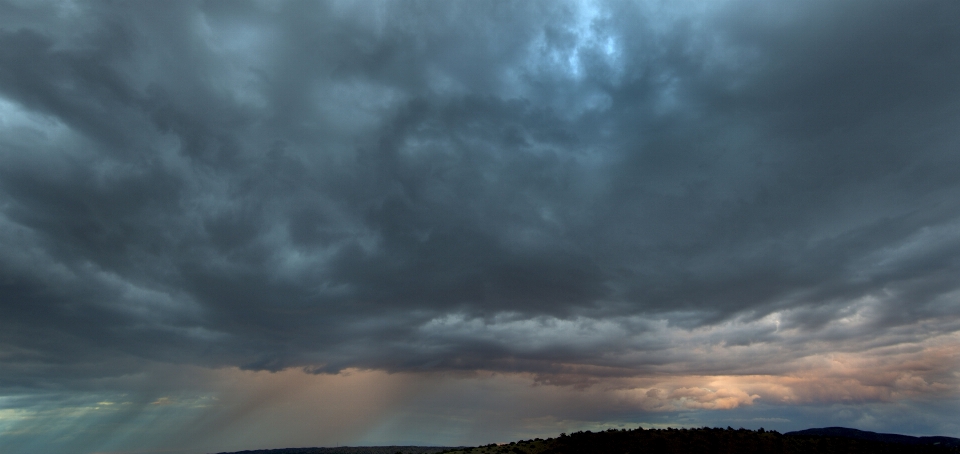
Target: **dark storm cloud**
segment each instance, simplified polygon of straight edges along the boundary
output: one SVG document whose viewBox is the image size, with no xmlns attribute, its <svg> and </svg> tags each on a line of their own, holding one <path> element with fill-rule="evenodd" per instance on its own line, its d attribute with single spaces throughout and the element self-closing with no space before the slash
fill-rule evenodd
<svg viewBox="0 0 960 454">
<path fill-rule="evenodd" d="M 0 33 L 0 106 L 4 129 L 0 159 L 0 333 L 4 364 L 0 385 L 26 387 L 137 370 L 144 360 L 276 370 L 296 365 L 323 372 L 344 368 L 552 370 L 558 364 L 600 365 L 638 371 L 677 363 L 714 372 L 714 364 L 689 365 L 669 337 L 697 327 L 716 329 L 698 340 L 736 346 L 778 342 L 798 348 L 821 334 L 857 348 L 879 332 L 938 318 L 933 334 L 956 331 L 960 228 L 957 139 L 960 6 L 945 2 L 809 2 L 774 5 L 736 2 L 717 6 L 535 3 L 214 3 L 4 5 Z M 830 325 L 865 304 L 870 320 L 854 329 L 831 332 Z M 774 353 L 742 367 L 762 371 Z M 776 326 L 756 321 L 780 313 Z"/>
</svg>

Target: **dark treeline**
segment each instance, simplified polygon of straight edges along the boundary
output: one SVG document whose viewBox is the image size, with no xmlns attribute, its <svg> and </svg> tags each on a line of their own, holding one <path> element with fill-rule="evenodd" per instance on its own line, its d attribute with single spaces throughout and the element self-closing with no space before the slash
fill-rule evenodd
<svg viewBox="0 0 960 454">
<path fill-rule="evenodd" d="M 295 448 L 249 451 L 243 451 L 236 454 L 502 454 L 753 454 L 960 454 L 960 440 L 948 437 L 914 437 L 891 434 L 880 434 L 844 428 L 809 429 L 805 431 L 782 434 L 775 431 L 704 427 L 688 429 L 611 429 L 600 432 L 582 431 L 570 434 L 561 434 L 558 438 L 523 440 L 506 444 L 491 444 L 475 447 L 459 448 L 399 446 L 319 448 Z"/>
<path fill-rule="evenodd" d="M 813 453 L 838 454 L 856 454 L 860 453 L 885 454 L 913 453 L 920 454 L 960 454 L 960 448 L 937 445 L 914 445 L 841 437 L 791 434 L 786 436 L 775 431 L 736 429 L 705 428 L 683 429 L 638 429 L 632 430 L 610 430 L 594 433 L 587 431 L 574 433 L 547 440 L 530 440 L 495 446 L 491 445 L 454 451 L 469 454 L 637 454 L 649 453 L 756 454 L 766 453 L 789 454 L 809 454 Z"/>
</svg>

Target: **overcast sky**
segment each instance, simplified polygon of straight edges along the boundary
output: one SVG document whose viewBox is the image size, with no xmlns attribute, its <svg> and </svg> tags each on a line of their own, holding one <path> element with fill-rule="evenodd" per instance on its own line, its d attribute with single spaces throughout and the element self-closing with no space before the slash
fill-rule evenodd
<svg viewBox="0 0 960 454">
<path fill-rule="evenodd" d="M 613 1 L 50 2 L 0 1 L 0 451 L 17 454 L 171 450 L 184 453 L 339 444 L 478 444 L 607 427 L 706 425 L 790 430 L 831 425 L 904 433 L 960 436 L 960 39 L 960 3 L 949 1 Z"/>
</svg>

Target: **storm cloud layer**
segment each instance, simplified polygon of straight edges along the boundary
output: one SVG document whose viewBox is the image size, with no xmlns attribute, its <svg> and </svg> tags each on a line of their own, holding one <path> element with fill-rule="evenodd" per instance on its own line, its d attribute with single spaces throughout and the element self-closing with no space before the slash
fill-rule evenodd
<svg viewBox="0 0 960 454">
<path fill-rule="evenodd" d="M 731 408 L 761 399 L 783 403 L 957 397 L 960 307 L 960 4 L 952 2 L 432 2 L 376 2 L 6 2 L 0 10 L 0 392 L 12 397 L 52 390 L 89 390 L 159 365 L 270 371 L 299 368 L 315 374 L 370 369 L 395 373 L 516 372 L 538 383 L 625 390 L 638 409 Z M 670 389 L 655 384 L 663 377 L 707 377 L 740 384 L 725 392 L 677 379 Z"/>
</svg>

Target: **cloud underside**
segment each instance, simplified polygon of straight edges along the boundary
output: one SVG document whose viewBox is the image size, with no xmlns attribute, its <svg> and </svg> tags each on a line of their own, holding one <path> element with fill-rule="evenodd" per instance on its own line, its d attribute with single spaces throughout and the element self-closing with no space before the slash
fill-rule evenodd
<svg viewBox="0 0 960 454">
<path fill-rule="evenodd" d="M 90 390 L 161 364 L 241 374 L 297 368 L 315 373 L 506 373 L 538 383 L 600 390 L 644 412 L 734 408 L 759 402 L 806 403 L 940 399 L 957 395 L 960 315 L 960 156 L 958 148 L 960 5 L 944 2 L 671 3 L 330 3 L 2 4 L 0 12 L 0 393 L 28 393 L 51 387 Z"/>
</svg>

